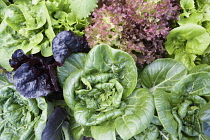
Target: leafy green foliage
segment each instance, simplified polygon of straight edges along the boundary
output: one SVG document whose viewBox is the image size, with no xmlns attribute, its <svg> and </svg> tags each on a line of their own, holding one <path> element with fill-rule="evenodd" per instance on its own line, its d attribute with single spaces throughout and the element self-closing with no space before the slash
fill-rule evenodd
<svg viewBox="0 0 210 140">
<path fill-rule="evenodd" d="M 188 69 L 189 70 L 199 64 L 209 64 L 208 59 L 209 59 L 210 47 L 209 49 L 210 43 L 209 39 L 210 29 L 210 12 L 209 14 L 210 6 L 209 1 L 207 0 L 199 1 L 201 0 L 181 0 L 180 3 L 183 12 L 180 14 L 178 23 L 180 27 L 175 28 L 171 31 L 167 37 L 167 40 L 165 44 L 165 47 L 168 53 L 177 60 L 185 65 Z"/>
<path fill-rule="evenodd" d="M 140 79 L 142 86 L 151 90 L 152 91 L 153 91 L 159 88 L 167 90 L 174 86 L 174 84 L 180 80 L 184 76 L 186 76 L 187 72 L 186 68 L 180 63 L 175 60 L 173 60 L 169 58 L 165 59 L 159 59 L 154 62 L 156 63 L 152 63 L 143 69 L 142 73 L 141 71 Z"/>
<path fill-rule="evenodd" d="M 42 132 L 43 131 L 46 124 L 48 113 L 50 113 L 50 111 L 51 105 L 47 103 L 46 102 L 44 98 L 29 99 L 22 96 L 17 92 L 12 84 L 8 82 L 6 82 L 5 77 L 2 76 L 4 75 L 0 75 L 1 84 L 0 91 L 0 111 L 1 115 L 0 116 L 0 126 L 1 124 L 0 131 L 0 139 L 22 140 L 29 139 L 34 139 L 41 140 L 41 136 Z"/>
<path fill-rule="evenodd" d="M 96 9 L 98 0 L 78 0 L 80 1 L 76 0 L 69 0 L 71 5 L 70 6 L 71 9 L 73 13 L 75 13 L 78 17 L 82 19 L 83 18 L 85 18 L 89 16 L 94 9 L 95 7 Z"/>
<path fill-rule="evenodd" d="M 0 0 L 1 9 L 0 22 L 1 20 L 0 27 L 0 55 L 3 57 L 0 61 L 0 66 L 5 68 L 6 70 L 11 71 L 12 69 L 9 65 L 9 59 L 14 51 L 17 49 L 22 49 L 25 53 L 30 54 L 34 54 L 40 52 L 43 56 L 47 57 L 52 55 L 52 41 L 55 36 L 61 31 L 66 30 L 70 30 L 74 32 L 81 37 L 84 33 L 82 31 L 88 23 L 86 18 L 81 19 L 72 12 L 68 0 L 60 0 L 32 1 L 28 0 L 24 1 L 18 0 L 13 3 L 15 4 L 10 4 L 7 6 Z"/>
<path fill-rule="evenodd" d="M 199 25 L 193 24 L 186 24 L 171 30 L 171 31 L 169 35 L 167 36 L 167 40 L 165 44 L 165 47 L 168 52 L 171 56 L 173 54 L 175 55 L 175 59 L 178 60 L 184 64 L 189 69 L 190 69 L 194 66 L 195 66 L 194 62 L 196 58 L 196 55 L 202 55 L 208 47 L 210 43 L 210 37 L 206 30 L 206 29 Z"/>
<path fill-rule="evenodd" d="M 75 71 L 83 68 L 84 66 L 85 59 L 87 55 L 88 54 L 82 53 L 75 53 L 66 58 L 65 62 L 64 62 L 63 66 L 59 67 L 57 67 L 57 73 L 58 79 L 61 85 L 62 87 L 66 79 L 69 75 Z"/>
<path fill-rule="evenodd" d="M 208 120 L 208 107 L 204 107 L 209 104 L 210 87 L 208 83 L 209 82 L 210 74 L 207 66 L 205 70 L 205 65 L 198 66 L 192 69 L 191 73 L 187 74 L 188 72 L 184 66 L 180 63 L 175 60 L 167 58 L 169 59 L 160 59 L 155 61 L 149 65 L 142 71 L 141 76 L 141 83 L 144 87 L 149 89 L 153 92 L 156 111 L 158 116 L 158 122 L 157 118 L 151 122 L 157 126 L 158 126 L 159 136 L 171 139 L 195 139 L 201 137 L 204 139 L 208 139 L 208 128 L 204 122 Z M 202 116 L 202 119 L 199 118 Z M 162 126 L 162 130 L 160 126 Z M 202 125 L 204 129 L 202 129 Z"/>
<path fill-rule="evenodd" d="M 146 129 L 149 124 L 152 120 L 154 113 L 154 104 L 152 94 L 146 89 L 135 89 L 137 81 L 137 70 L 134 61 L 130 55 L 122 51 L 110 47 L 106 45 L 97 45 L 88 54 L 84 60 L 84 67 L 69 74 L 68 78 L 65 80 L 63 88 L 64 90 L 64 98 L 67 104 L 73 112 L 76 123 L 80 125 L 77 130 L 83 129 L 83 135 L 91 136 L 97 139 L 106 139 L 115 140 L 116 138 L 115 129 L 122 139 L 128 139 Z M 68 61 L 71 67 L 71 62 L 75 65 L 75 61 Z M 86 133 L 88 128 L 91 132 Z M 76 56 L 81 54 L 75 54 Z"/>
</svg>

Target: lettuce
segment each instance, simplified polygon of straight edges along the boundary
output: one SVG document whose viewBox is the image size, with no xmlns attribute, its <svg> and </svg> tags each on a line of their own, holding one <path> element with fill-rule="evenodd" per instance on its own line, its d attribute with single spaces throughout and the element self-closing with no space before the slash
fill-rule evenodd
<svg viewBox="0 0 210 140">
<path fill-rule="evenodd" d="M 0 75 L 0 127 L 0 139 L 21 140 L 30 139 L 34 139 L 41 140 L 41 136 L 42 132 L 45 128 L 48 115 L 51 111 L 52 105 L 46 102 L 47 101 L 43 98 L 29 99 L 22 96 L 17 92 L 12 84 L 7 81 L 5 76 L 4 75 Z"/>
<path fill-rule="evenodd" d="M 165 44 L 165 47 L 168 53 L 174 58 L 180 62 L 182 62 L 188 69 L 189 70 L 199 64 L 205 63 L 210 64 L 205 61 L 209 59 L 210 47 L 210 36 L 209 38 L 210 30 L 210 5 L 208 0 L 180 0 L 180 4 L 182 9 L 182 12 L 179 17 L 179 21 L 177 22 L 180 26 L 171 30 L 171 31 L 167 37 L 167 40 Z"/>
<path fill-rule="evenodd" d="M 6 5 L 4 2 L 0 1 L 1 12 L 0 19 L 0 55 L 2 58 L 0 61 L 0 66 L 4 68 L 8 71 L 11 71 L 12 69 L 9 65 L 9 59 L 14 51 L 18 49 L 22 49 L 25 53 L 30 54 L 34 54 L 40 52 L 43 56 L 47 57 L 52 55 L 52 41 L 55 36 L 61 31 L 66 30 L 70 30 L 74 32 L 81 37 L 84 33 L 82 31 L 88 23 L 87 18 L 80 19 L 76 14 L 72 12 L 68 0 L 58 0 L 34 1 L 28 0 L 24 1 L 20 0 L 16 0 L 13 4 Z"/>
<path fill-rule="evenodd" d="M 73 130 L 77 133 L 79 129 L 82 135 L 89 136 L 99 140 L 105 139 L 116 140 L 116 132 L 124 139 L 128 139 L 146 129 L 152 120 L 154 113 L 154 103 L 152 95 L 147 89 L 139 88 L 135 89 L 137 81 L 137 69 L 134 61 L 130 55 L 122 51 L 110 47 L 106 45 L 99 45 L 92 48 L 83 61 L 78 61 L 79 63 L 78 67 L 73 71 L 69 75 L 66 79 L 63 86 L 64 98 L 68 106 L 73 112 L 74 119 L 79 126 Z M 65 65 L 70 64 L 69 68 L 75 66 L 75 61 L 68 61 Z M 68 73 L 64 73 L 65 76 Z"/>
<path fill-rule="evenodd" d="M 199 138 L 208 139 L 209 133 L 209 120 L 207 116 L 209 111 L 207 106 L 208 106 L 210 99 L 210 87 L 208 83 L 210 78 L 210 73 L 208 72 L 208 68 L 205 68 L 204 65 L 198 66 L 192 69 L 189 73 L 185 67 L 179 62 L 172 59 L 169 58 L 165 59 L 159 59 L 155 61 L 149 65 L 142 71 L 140 75 L 141 81 L 142 86 L 150 90 L 154 96 L 154 101 L 158 119 L 154 117 L 154 118 L 151 124 L 158 126 L 159 135 L 171 139 L 195 139 Z M 143 133 L 140 134 L 143 135 Z"/>
<path fill-rule="evenodd" d="M 170 31 L 170 33 L 167 37 L 167 41 L 165 43 L 165 47 L 167 51 L 170 55 L 175 55 L 175 59 L 183 63 L 189 69 L 190 69 L 195 66 L 194 62 L 197 56 L 198 55 L 202 55 L 208 47 L 210 43 L 210 36 L 207 32 L 206 29 L 199 25 L 189 23 L 176 28 Z"/>
</svg>

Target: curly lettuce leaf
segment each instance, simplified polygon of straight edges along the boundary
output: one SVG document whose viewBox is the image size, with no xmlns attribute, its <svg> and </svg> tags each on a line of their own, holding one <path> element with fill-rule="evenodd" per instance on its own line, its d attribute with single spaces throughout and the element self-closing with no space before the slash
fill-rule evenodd
<svg viewBox="0 0 210 140">
<path fill-rule="evenodd" d="M 7 6 L 4 1 L 0 0 L 0 24 L 2 22 L 4 18 L 5 10 L 6 6 Z"/>
<path fill-rule="evenodd" d="M 84 69 L 85 74 L 88 75 L 92 73 L 110 73 L 117 74 L 117 77 L 120 84 L 124 87 L 123 94 L 123 98 L 125 98 L 129 96 L 133 91 L 135 88 L 137 81 L 137 69 L 134 61 L 132 57 L 125 52 L 122 51 L 117 49 L 113 49 L 107 45 L 98 45 L 91 49 L 92 50 L 88 53 L 85 64 Z"/>
<path fill-rule="evenodd" d="M 176 56 L 176 50 L 178 50 L 184 48 L 184 50 L 186 53 L 190 53 L 195 54 L 202 55 L 203 53 L 207 48 L 210 42 L 210 37 L 208 33 L 207 34 L 206 29 L 199 25 L 193 24 L 185 24 L 185 25 L 175 28 L 174 29 L 169 32 L 171 33 L 167 36 L 167 40 L 165 44 L 165 47 L 169 54 L 175 54 Z"/>
<path fill-rule="evenodd" d="M 178 60 L 184 64 L 189 69 L 190 69 L 194 66 L 195 66 L 194 62 L 197 55 L 203 55 L 207 49 L 210 43 L 210 37 L 205 28 L 199 25 L 188 23 L 190 24 L 185 24 L 179 27 L 172 29 L 167 37 L 167 41 L 165 43 L 165 47 L 167 51 L 170 55 L 175 55 L 175 59 Z"/>
</svg>

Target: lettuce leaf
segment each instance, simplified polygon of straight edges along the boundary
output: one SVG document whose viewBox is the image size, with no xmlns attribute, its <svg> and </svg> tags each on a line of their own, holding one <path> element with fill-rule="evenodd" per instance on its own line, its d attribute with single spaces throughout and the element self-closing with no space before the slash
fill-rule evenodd
<svg viewBox="0 0 210 140">
<path fill-rule="evenodd" d="M 92 48 L 85 58 L 85 59 L 78 54 L 75 54 L 76 58 L 82 58 L 82 60 L 76 61 L 67 61 L 66 66 L 69 65 L 69 69 L 73 66 L 76 68 L 74 72 L 70 73 L 63 85 L 64 98 L 68 106 L 73 112 L 74 119 L 79 126 L 75 127 L 74 132 L 78 132 L 83 135 L 93 137 L 96 139 L 105 139 L 116 140 L 116 130 L 122 139 L 129 139 L 133 136 L 143 131 L 148 127 L 154 116 L 154 104 L 153 97 L 149 90 L 141 88 L 135 89 L 137 81 L 137 70 L 133 58 L 128 54 L 120 50 L 114 49 L 107 45 L 99 45 Z M 78 134 L 73 134 L 78 138 Z"/>
<path fill-rule="evenodd" d="M 71 3 L 70 7 L 73 13 L 74 12 L 79 18 L 83 19 L 81 18 L 85 18 L 88 17 L 91 13 L 91 11 L 92 13 L 95 7 L 96 9 L 98 0 L 80 0 L 79 2 L 76 0 L 70 0 L 70 5 Z"/>
<path fill-rule="evenodd" d="M 14 51 L 18 49 L 22 49 L 25 53 L 30 54 L 34 54 L 40 52 L 43 56 L 47 57 L 52 55 L 52 41 L 56 34 L 57 34 L 61 31 L 66 30 L 70 30 L 74 32 L 81 37 L 84 34 L 82 30 L 84 29 L 87 24 L 89 24 L 87 18 L 83 18 L 81 19 L 71 11 L 70 5 L 68 0 L 58 0 L 36 1 L 32 1 L 28 0 L 24 1 L 20 0 L 16 0 L 13 4 L 6 5 L 0 1 L 1 12 L 0 19 L 0 28 L 1 26 L 0 33 L 0 55 L 3 57 L 0 61 L 0 66 L 4 68 L 8 71 L 11 71 L 12 69 L 9 65 L 9 59 Z"/>
<path fill-rule="evenodd" d="M 34 139 L 41 140 L 41 136 L 42 132 L 44 129 L 46 124 L 48 113 L 52 112 L 51 111 L 52 105 L 46 102 L 47 101 L 43 98 L 29 99 L 22 96 L 16 91 L 14 87 L 11 83 L 7 82 L 6 78 L 2 75 L 0 75 L 1 84 L 0 91 L 0 114 L 1 112 L 0 119 L 0 139 L 22 140 L 29 139 Z"/>
</svg>

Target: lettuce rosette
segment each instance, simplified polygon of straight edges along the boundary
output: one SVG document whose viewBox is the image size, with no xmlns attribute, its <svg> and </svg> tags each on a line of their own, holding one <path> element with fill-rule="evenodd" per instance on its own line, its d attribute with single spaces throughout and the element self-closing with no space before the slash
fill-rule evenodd
<svg viewBox="0 0 210 140">
<path fill-rule="evenodd" d="M 149 90 L 141 88 L 136 89 L 137 77 L 137 70 L 133 58 L 128 54 L 120 50 L 114 49 L 106 45 L 97 45 L 86 55 L 81 55 L 81 53 L 75 54 L 66 59 L 64 66 L 58 69 L 58 77 L 62 80 L 66 79 L 63 86 L 64 98 L 69 108 L 72 110 L 74 119 L 79 126 L 77 126 L 77 130 L 81 127 L 82 133 L 80 134 L 102 140 L 103 139 L 115 140 L 117 133 L 123 139 L 128 139 L 146 129 L 152 120 L 154 113 L 154 105 L 153 98 Z M 67 67 L 71 72 L 65 72 L 61 74 Z M 75 71 L 71 71 L 73 67 Z M 81 59 L 74 59 L 79 58 Z"/>
<path fill-rule="evenodd" d="M 52 106 L 46 102 L 44 98 L 29 99 L 22 96 L 16 90 L 13 85 L 14 84 L 9 83 L 6 78 L 5 75 L 0 75 L 0 139 L 3 140 L 9 139 L 10 140 L 41 140 L 41 136 L 46 124 L 48 114 L 51 112 Z"/>
<path fill-rule="evenodd" d="M 178 139 L 182 140 L 189 139 L 201 139 L 205 140 L 209 139 L 206 130 L 209 131 L 209 123 L 207 117 L 209 112 L 206 106 L 210 99 L 210 86 L 209 84 L 210 74 L 207 69 L 201 66 L 198 66 L 189 71 L 184 67 L 184 65 L 173 59 L 168 58 L 164 59 L 160 59 L 156 60 L 145 68 L 142 72 L 140 77 L 142 86 L 146 88 L 152 92 L 154 96 L 154 102 L 156 111 L 155 116 L 157 115 L 156 121 L 152 120 L 152 124 L 159 126 L 159 130 L 154 129 L 152 130 L 158 134 L 153 136 L 156 140 L 158 136 L 170 139 Z"/>
</svg>

